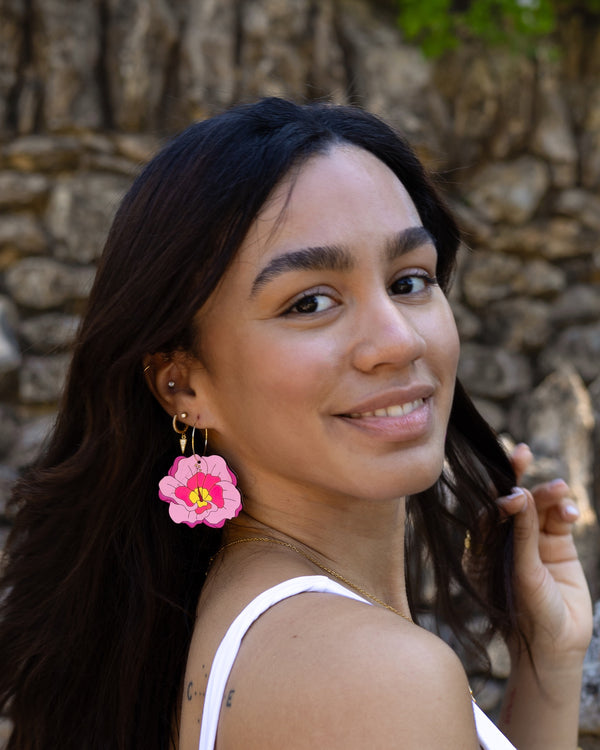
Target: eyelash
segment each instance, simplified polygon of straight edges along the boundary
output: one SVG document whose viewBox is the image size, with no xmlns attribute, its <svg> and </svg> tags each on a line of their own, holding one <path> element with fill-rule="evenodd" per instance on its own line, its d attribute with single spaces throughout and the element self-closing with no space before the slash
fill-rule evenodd
<svg viewBox="0 0 600 750">
<path fill-rule="evenodd" d="M 415 273 L 406 274 L 395 280 L 390 287 L 390 291 L 397 283 L 412 279 L 421 279 L 425 284 L 425 288 L 416 292 L 406 294 L 402 294 L 398 292 L 392 292 L 393 296 L 410 296 L 423 294 L 429 287 L 438 285 L 437 278 L 426 273 L 422 273 L 414 272 Z M 284 311 L 283 315 L 299 315 L 299 316 L 315 314 L 322 311 L 316 310 L 302 313 L 295 309 L 306 300 L 313 299 L 319 297 L 326 297 L 332 300 L 332 295 L 328 292 L 318 289 L 304 294 L 295 301 Z"/>
<path fill-rule="evenodd" d="M 321 311 L 315 311 L 307 313 L 302 313 L 296 310 L 297 307 L 306 300 L 313 299 L 319 297 L 326 297 L 332 300 L 332 294 L 326 291 L 317 288 L 316 290 L 304 293 L 297 299 L 284 311 L 283 315 L 306 315 L 315 314 L 315 312 L 323 312 Z"/>
<path fill-rule="evenodd" d="M 436 277 L 423 272 L 415 272 L 413 273 L 405 274 L 394 281 L 390 288 L 393 288 L 395 285 L 408 279 L 419 279 L 423 281 L 425 285 L 425 288 L 419 292 L 414 292 L 414 294 L 422 293 L 432 286 L 437 286 L 438 282 Z M 409 295 L 397 293 L 395 296 L 409 296 Z"/>
</svg>

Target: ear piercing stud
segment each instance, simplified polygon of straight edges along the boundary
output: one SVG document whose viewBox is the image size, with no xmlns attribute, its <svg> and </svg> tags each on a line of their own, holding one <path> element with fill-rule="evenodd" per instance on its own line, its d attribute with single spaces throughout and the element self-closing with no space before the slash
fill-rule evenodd
<svg viewBox="0 0 600 750">
<path fill-rule="evenodd" d="M 171 389 L 175 387 L 175 382 L 171 380 L 169 381 L 168 382 L 168 387 Z"/>
</svg>

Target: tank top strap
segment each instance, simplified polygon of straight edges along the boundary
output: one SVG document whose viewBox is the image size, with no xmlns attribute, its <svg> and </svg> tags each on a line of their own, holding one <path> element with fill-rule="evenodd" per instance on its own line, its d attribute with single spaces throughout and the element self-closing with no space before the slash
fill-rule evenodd
<svg viewBox="0 0 600 750">
<path fill-rule="evenodd" d="M 199 750 L 214 750 L 216 739 L 220 711 L 226 684 L 244 636 L 256 619 L 272 606 L 289 597 L 306 592 L 333 593 L 370 604 L 366 599 L 325 576 L 318 575 L 314 576 L 301 576 L 284 581 L 262 592 L 245 607 L 230 625 L 216 652 L 211 668 L 208 680 L 201 723 Z"/>
<path fill-rule="evenodd" d="M 215 654 L 208 680 L 201 723 L 199 750 L 214 750 L 221 707 L 227 682 L 244 636 L 252 624 L 267 610 L 279 602 L 300 593 L 312 592 L 337 594 L 369 604 L 373 603 L 325 576 L 317 575 L 296 577 L 282 582 L 264 591 L 255 598 L 242 610 L 229 627 Z M 473 701 L 473 709 L 478 738 L 482 750 L 517 750 L 477 705 Z"/>
</svg>

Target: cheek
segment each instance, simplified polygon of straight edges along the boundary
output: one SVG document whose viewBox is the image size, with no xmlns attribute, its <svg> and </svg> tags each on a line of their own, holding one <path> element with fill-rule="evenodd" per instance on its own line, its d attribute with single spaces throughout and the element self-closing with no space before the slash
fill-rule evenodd
<svg viewBox="0 0 600 750">
<path fill-rule="evenodd" d="M 429 349 L 432 354 L 434 364 L 441 379 L 455 381 L 460 351 L 460 343 L 455 320 L 449 305 L 445 302 L 439 314 L 430 321 L 427 331 L 423 332 L 429 343 Z"/>
<path fill-rule="evenodd" d="M 313 336 L 304 336 L 293 331 L 282 334 L 243 335 L 235 337 L 227 355 L 215 362 L 215 379 L 218 389 L 224 396 L 226 391 L 238 410 L 255 418 L 258 411 L 262 420 L 268 419 L 269 414 L 280 415 L 284 411 L 297 411 L 305 414 L 309 405 L 318 404 L 321 397 L 327 393 L 335 358 L 330 341 L 320 341 Z"/>
</svg>

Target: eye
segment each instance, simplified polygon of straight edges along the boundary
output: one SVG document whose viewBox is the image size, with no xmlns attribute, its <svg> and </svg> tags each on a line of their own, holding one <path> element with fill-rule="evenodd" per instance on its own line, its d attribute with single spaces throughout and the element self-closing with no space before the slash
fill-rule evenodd
<svg viewBox="0 0 600 750">
<path fill-rule="evenodd" d="M 323 293 L 313 292 L 315 293 L 306 294 L 298 299 L 286 310 L 284 314 L 291 314 L 302 315 L 313 314 L 323 312 L 335 306 L 335 301 L 328 295 Z"/>
<path fill-rule="evenodd" d="M 413 273 L 402 277 L 393 282 L 390 288 L 392 294 L 401 296 L 422 294 L 428 291 L 430 287 L 437 284 L 437 279 L 425 273 Z"/>
</svg>

